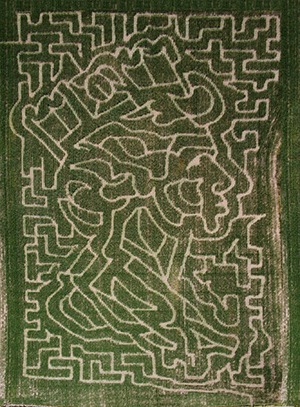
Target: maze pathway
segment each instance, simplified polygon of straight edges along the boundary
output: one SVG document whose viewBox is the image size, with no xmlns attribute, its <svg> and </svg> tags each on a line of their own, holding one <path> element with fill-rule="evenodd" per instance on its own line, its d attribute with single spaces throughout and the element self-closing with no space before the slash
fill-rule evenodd
<svg viewBox="0 0 300 407">
<path fill-rule="evenodd" d="M 22 330 L 22 378 L 29 383 L 60 383 L 85 389 L 86 394 L 129 388 L 139 397 L 148 394 L 187 395 L 205 403 L 214 394 L 216 404 L 228 404 L 234 399 L 251 403 L 279 401 L 282 388 L 282 354 L 284 335 L 276 325 L 282 316 L 281 267 L 276 163 L 280 139 L 276 124 L 280 55 L 280 16 L 275 14 L 201 14 L 117 13 L 43 12 L 36 20 L 28 13 L 18 13 L 18 98 L 10 113 L 10 129 L 18 139 L 22 184 L 19 207 L 22 220 L 20 235 L 24 261 L 19 271 L 24 277 L 24 312 Z"/>
</svg>

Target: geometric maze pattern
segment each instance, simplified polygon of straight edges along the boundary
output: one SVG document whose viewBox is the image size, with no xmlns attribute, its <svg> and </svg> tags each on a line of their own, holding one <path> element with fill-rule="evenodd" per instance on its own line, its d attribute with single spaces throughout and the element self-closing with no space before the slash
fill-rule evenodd
<svg viewBox="0 0 300 407">
<path fill-rule="evenodd" d="M 32 21 L 30 14 L 18 13 L 19 43 L 24 45 L 18 55 L 19 73 L 23 75 L 19 87 L 19 96 L 10 116 L 11 127 L 21 140 L 23 190 L 22 198 L 26 296 L 23 373 L 25 377 L 52 380 L 70 380 L 88 383 L 122 383 L 127 379 L 135 386 L 151 386 L 168 391 L 216 392 L 254 395 L 265 387 L 265 361 L 275 345 L 265 321 L 264 297 L 265 293 L 264 247 L 256 244 L 255 236 L 268 231 L 260 226 L 266 214 L 259 212 L 255 199 L 260 175 L 256 159 L 273 119 L 271 101 L 279 79 L 280 45 L 280 21 L 277 15 L 243 16 L 225 15 L 204 15 L 93 13 L 84 17 L 80 12 L 56 13 L 41 13 L 39 21 Z"/>
</svg>

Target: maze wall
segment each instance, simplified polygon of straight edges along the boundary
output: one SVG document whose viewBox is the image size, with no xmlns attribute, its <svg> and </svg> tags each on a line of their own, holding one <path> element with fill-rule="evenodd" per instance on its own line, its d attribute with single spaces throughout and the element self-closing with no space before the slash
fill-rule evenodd
<svg viewBox="0 0 300 407">
<path fill-rule="evenodd" d="M 11 127 L 20 140 L 23 221 L 24 263 L 26 312 L 24 318 L 23 377 L 36 379 L 83 382 L 92 386 L 130 382 L 135 387 L 152 387 L 170 392 L 214 392 L 254 395 L 265 390 L 276 343 L 269 322 L 266 256 L 270 225 L 266 221 L 273 210 L 267 203 L 265 145 L 272 132 L 276 91 L 279 79 L 280 45 L 280 21 L 277 15 L 191 15 L 96 13 L 86 16 L 79 13 L 42 13 L 38 21 L 32 21 L 30 14 L 18 14 L 19 42 L 23 48 L 18 54 L 19 96 L 10 116 Z"/>
</svg>

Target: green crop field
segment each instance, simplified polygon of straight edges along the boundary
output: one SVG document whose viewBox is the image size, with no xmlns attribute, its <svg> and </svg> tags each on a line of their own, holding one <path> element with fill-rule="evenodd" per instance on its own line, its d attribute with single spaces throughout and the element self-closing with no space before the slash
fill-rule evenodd
<svg viewBox="0 0 300 407">
<path fill-rule="evenodd" d="M 298 68 L 299 2 L 262 1 L 192 2 L 114 3 L 13 1 L 6 1 L 1 6 L 0 48 L 1 158 L 0 167 L 1 215 L 0 388 L 2 403 L 78 407 L 112 407 L 297 405 L 300 401 L 299 206 L 300 168 Z"/>
</svg>

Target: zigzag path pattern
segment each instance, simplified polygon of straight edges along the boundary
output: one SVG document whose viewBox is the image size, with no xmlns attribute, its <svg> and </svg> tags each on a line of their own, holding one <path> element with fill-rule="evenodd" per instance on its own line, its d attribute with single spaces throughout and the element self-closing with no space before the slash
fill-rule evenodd
<svg viewBox="0 0 300 407">
<path fill-rule="evenodd" d="M 266 384 L 266 373 L 276 345 L 266 314 L 267 289 L 265 236 L 272 233 L 268 221 L 273 207 L 260 212 L 261 152 L 274 117 L 274 97 L 279 78 L 280 46 L 280 21 L 277 15 L 244 16 L 224 15 L 111 14 L 93 13 L 85 18 L 77 13 L 41 13 L 39 21 L 32 21 L 30 14 L 18 13 L 19 42 L 23 48 L 18 54 L 18 67 L 23 79 L 19 84 L 19 97 L 10 114 L 10 126 L 20 139 L 23 183 L 22 194 L 26 297 L 24 328 L 23 376 L 35 379 L 82 382 L 90 384 L 123 384 L 128 378 L 135 387 L 152 387 L 170 392 L 195 392 L 246 395 L 252 404 L 257 394 L 263 394 Z"/>
</svg>

